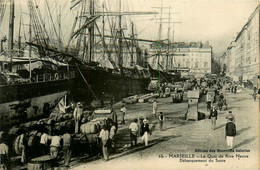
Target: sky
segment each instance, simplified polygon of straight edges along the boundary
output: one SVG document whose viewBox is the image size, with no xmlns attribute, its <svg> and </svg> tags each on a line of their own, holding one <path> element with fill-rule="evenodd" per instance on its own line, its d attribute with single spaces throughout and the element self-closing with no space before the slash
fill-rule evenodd
<svg viewBox="0 0 260 170">
<path fill-rule="evenodd" d="M 260 2 L 260 0 L 122 0 L 122 11 L 149 11 L 160 12 L 160 8 L 154 8 L 164 6 L 162 17 L 163 19 L 161 39 L 167 39 L 168 28 L 169 6 L 170 8 L 170 12 L 176 14 L 170 14 L 170 22 L 182 22 L 180 23 L 170 24 L 170 40 L 173 41 L 173 25 L 174 27 L 174 42 L 194 42 L 199 41 L 203 42 L 208 41 L 213 48 L 213 52 L 220 52 L 226 50 L 231 41 L 235 38 L 237 34 L 247 22 L 249 17 Z M 130 33 L 130 21 L 133 21 L 135 25 L 135 33 L 137 33 L 138 38 L 157 40 L 159 36 L 159 22 L 160 14 L 153 15 L 123 16 L 123 28 L 127 27 L 129 30 L 124 32 L 127 37 Z M 51 12 L 57 15 L 61 10 L 62 14 L 62 33 L 64 41 L 68 41 L 69 33 L 70 33 L 73 21 L 77 12 L 77 8 L 71 11 L 69 9 L 72 0 L 48 0 Z M 16 0 L 16 8 L 15 12 L 16 18 L 15 28 L 17 37 L 19 19 L 21 11 L 26 12 L 27 4 L 27 0 Z M 105 1 L 107 8 L 112 11 L 117 11 L 119 6 L 119 0 L 96 0 L 97 7 L 101 7 L 101 3 Z M 1 28 L 0 36 L 7 35 L 8 17 L 9 12 L 8 6 L 4 14 L 6 14 L 0 28 Z M 48 15 L 46 7 L 43 5 L 46 0 L 33 0 L 38 3 L 43 15 Z M 28 22 L 28 15 L 23 14 L 23 18 L 24 22 Z M 57 23 L 57 20 L 54 15 L 54 22 Z M 25 31 L 27 26 L 23 26 Z M 24 33 L 28 35 L 28 30 Z M 59 3 L 63 5 L 58 6 Z"/>
<path fill-rule="evenodd" d="M 208 41 L 212 45 L 215 52 L 219 52 L 225 50 L 228 46 L 232 40 L 247 22 L 249 17 L 253 12 L 257 6 L 260 2 L 260 1 L 250 0 L 235 0 L 231 1 L 215 0 L 163 0 L 163 7 L 171 7 L 171 12 L 175 12 L 179 14 L 172 14 L 171 22 L 182 22 L 179 24 L 174 24 L 174 41 L 179 42 L 188 42 L 201 41 L 203 42 Z M 153 23 L 139 36 L 143 38 L 155 39 L 158 34 L 159 24 Z M 134 7 L 140 10 L 148 10 L 156 6 L 161 7 L 161 1 L 155 0 L 144 0 L 141 5 Z M 163 39 L 167 39 L 167 32 L 168 24 L 166 23 L 163 26 Z M 168 14 L 169 10 L 165 8 L 163 12 L 164 14 L 162 18 L 168 18 Z M 146 26 L 140 25 L 141 29 Z M 167 19 L 162 21 L 167 22 Z M 136 0 L 134 0 L 134 2 L 139 2 Z M 171 23 L 171 28 L 173 25 Z M 172 38 L 172 31 L 171 36 Z"/>
</svg>

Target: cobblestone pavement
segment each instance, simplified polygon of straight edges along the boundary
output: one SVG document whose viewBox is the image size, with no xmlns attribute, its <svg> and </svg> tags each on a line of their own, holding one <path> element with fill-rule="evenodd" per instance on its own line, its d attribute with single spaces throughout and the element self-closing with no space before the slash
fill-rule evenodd
<svg viewBox="0 0 260 170">
<path fill-rule="evenodd" d="M 228 150 L 225 139 L 225 130 L 226 118 L 228 111 L 219 111 L 216 129 L 212 131 L 209 119 L 193 122 L 181 121 L 178 117 L 187 111 L 187 103 L 173 104 L 170 98 L 158 99 L 159 112 L 161 110 L 165 112 L 166 118 L 163 131 L 159 131 L 159 126 L 156 119 L 151 118 L 151 103 L 138 104 L 127 105 L 128 113 L 126 118 L 127 124 L 119 128 L 121 132 L 125 129 L 126 130 L 131 120 L 140 115 L 149 117 L 150 125 L 152 130 L 152 134 L 149 139 L 149 146 L 145 147 L 140 143 L 140 139 L 138 139 L 139 144 L 136 148 L 132 150 L 128 147 L 124 148 L 123 145 L 129 143 L 128 133 L 122 133 L 121 140 L 118 144 L 121 152 L 111 155 L 109 162 L 104 162 L 103 159 L 99 159 L 85 163 L 78 162 L 70 168 L 75 169 L 132 169 L 178 169 L 182 168 L 187 169 L 231 169 L 257 169 L 258 163 L 258 149 L 259 119 L 257 112 L 259 109 L 259 101 L 254 102 L 249 90 L 245 89 L 241 92 L 236 94 L 232 94 L 228 92 L 224 92 L 228 105 L 228 109 L 232 110 L 236 120 L 237 134 L 234 140 L 234 150 Z M 199 104 L 199 111 L 208 115 L 204 101 Z M 200 162 L 193 162 L 195 161 L 202 161 Z"/>
</svg>

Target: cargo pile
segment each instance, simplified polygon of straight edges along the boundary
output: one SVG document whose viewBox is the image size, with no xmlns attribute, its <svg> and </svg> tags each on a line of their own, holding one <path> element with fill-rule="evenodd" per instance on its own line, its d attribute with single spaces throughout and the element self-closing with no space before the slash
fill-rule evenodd
<svg viewBox="0 0 260 170">
<path fill-rule="evenodd" d="M 131 104 L 136 103 L 138 101 L 139 97 L 136 95 L 134 96 L 132 96 L 125 98 L 122 99 L 122 103 Z"/>
<path fill-rule="evenodd" d="M 139 103 L 143 103 L 148 102 L 148 100 L 154 97 L 153 93 L 149 93 L 151 94 L 148 94 L 141 96 L 138 100 Z"/>
</svg>

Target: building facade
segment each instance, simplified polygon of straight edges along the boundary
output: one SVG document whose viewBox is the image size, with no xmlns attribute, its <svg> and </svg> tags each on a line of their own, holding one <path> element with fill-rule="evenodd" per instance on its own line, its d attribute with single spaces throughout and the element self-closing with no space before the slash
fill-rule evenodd
<svg viewBox="0 0 260 170">
<path fill-rule="evenodd" d="M 158 65 L 158 59 L 159 57 L 159 62 L 163 70 L 177 70 L 181 72 L 189 75 L 193 75 L 196 77 L 202 77 L 206 75 L 204 74 L 211 74 L 211 67 L 212 47 L 208 45 L 210 44 L 208 43 L 203 44 L 200 42 L 195 42 L 189 43 L 180 42 L 176 43 L 171 43 L 170 45 L 164 44 L 163 44 L 159 46 L 159 44 L 153 44 L 150 46 L 149 55 L 151 56 L 149 61 L 150 65 Z"/>
<path fill-rule="evenodd" d="M 259 30 L 260 32 L 259 21 L 260 18 L 259 13 L 260 5 L 258 5 L 258 6 L 248 19 L 248 21 L 243 27 L 236 37 L 234 41 L 232 41 L 230 45 L 227 49 L 227 70 L 226 75 L 230 76 L 233 80 L 243 82 L 250 81 L 255 84 L 256 82 L 256 78 L 259 73 L 259 56 L 259 48 L 260 44 L 259 39 Z"/>
</svg>

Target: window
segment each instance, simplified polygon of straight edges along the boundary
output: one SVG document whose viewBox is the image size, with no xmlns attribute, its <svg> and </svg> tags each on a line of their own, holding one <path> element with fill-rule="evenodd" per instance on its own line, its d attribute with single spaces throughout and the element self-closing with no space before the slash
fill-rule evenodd
<svg viewBox="0 0 260 170">
<path fill-rule="evenodd" d="M 208 66 L 208 62 L 204 62 L 204 68 L 207 68 Z"/>
<path fill-rule="evenodd" d="M 195 68 L 198 68 L 198 62 L 195 62 Z"/>
</svg>

